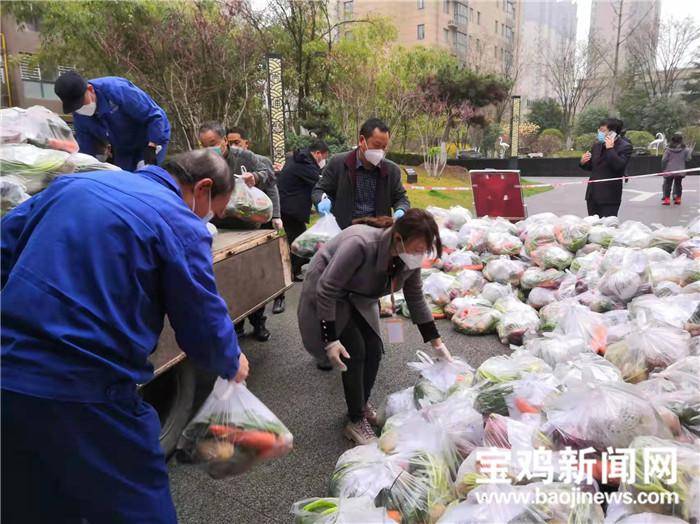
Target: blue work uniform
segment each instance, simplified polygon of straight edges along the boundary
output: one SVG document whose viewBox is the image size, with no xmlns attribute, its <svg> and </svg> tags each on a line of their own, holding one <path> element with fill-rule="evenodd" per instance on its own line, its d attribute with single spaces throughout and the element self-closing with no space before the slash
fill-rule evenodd
<svg viewBox="0 0 700 524">
<path fill-rule="evenodd" d="M 0 277 L 2 425 L 2 522 L 68 522 L 71 516 L 93 522 L 176 522 L 164 458 L 158 439 L 160 426 L 156 411 L 138 397 L 135 384 L 148 382 L 154 371 L 147 359 L 155 348 L 167 314 L 180 347 L 199 365 L 228 379 L 236 375 L 240 351 L 226 304 L 217 292 L 211 256 L 211 237 L 204 223 L 185 204 L 177 182 L 162 168 L 152 165 L 135 173 L 120 171 L 63 175 L 40 193 L 14 209 L 0 221 L 1 272 Z"/>
<path fill-rule="evenodd" d="M 111 144 L 115 164 L 125 170 L 130 171 L 135 170 L 139 161 L 143 160 L 143 152 L 150 141 L 163 147 L 156 157 L 159 165 L 165 158 L 171 132 L 170 125 L 165 112 L 149 95 L 126 79 L 119 77 L 104 77 L 87 81 L 95 90 L 97 101 L 96 112 L 92 117 L 73 113 L 73 121 L 80 152 L 92 155 L 96 155 L 98 146 L 106 144 Z"/>
</svg>

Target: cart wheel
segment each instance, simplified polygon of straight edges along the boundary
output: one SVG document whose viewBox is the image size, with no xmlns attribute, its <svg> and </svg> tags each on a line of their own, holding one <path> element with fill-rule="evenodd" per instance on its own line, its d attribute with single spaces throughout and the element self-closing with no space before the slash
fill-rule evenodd
<svg viewBox="0 0 700 524">
<path fill-rule="evenodd" d="M 185 359 L 141 388 L 140 392 L 144 400 L 155 408 L 159 416 L 161 425 L 160 444 L 167 458 L 175 451 L 179 437 L 191 416 L 194 402 L 196 385 L 196 376 L 194 367 L 189 360 Z"/>
</svg>

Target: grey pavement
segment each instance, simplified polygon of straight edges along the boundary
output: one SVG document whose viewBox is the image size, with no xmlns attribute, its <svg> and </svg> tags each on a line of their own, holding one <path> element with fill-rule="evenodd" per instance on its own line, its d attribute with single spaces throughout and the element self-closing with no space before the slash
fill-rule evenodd
<svg viewBox="0 0 700 524">
<path fill-rule="evenodd" d="M 324 372 L 317 370 L 311 357 L 302 348 L 296 318 L 296 307 L 300 286 L 296 285 L 287 295 L 287 311 L 280 315 L 270 315 L 268 322 L 273 337 L 265 344 L 247 338 L 242 341 L 242 346 L 250 361 L 252 371 L 247 385 L 287 426 L 294 435 L 294 450 L 289 456 L 259 466 L 243 476 L 215 481 L 192 466 L 178 464 L 173 458 L 169 465 L 172 491 L 180 522 L 194 524 L 291 522 L 290 508 L 293 503 L 303 498 L 326 495 L 327 484 L 337 459 L 350 445 L 341 434 L 345 419 L 345 406 L 339 372 Z M 408 327 L 406 344 L 399 346 L 387 346 L 373 395 L 374 402 L 378 405 L 388 394 L 414 384 L 418 375 L 407 368 L 406 363 L 412 360 L 416 350 L 426 348 L 416 328 Z M 439 321 L 439 329 L 451 353 L 464 357 L 474 368 L 490 356 L 507 353 L 508 349 L 494 337 L 470 337 L 456 333 L 448 321 Z"/>
<path fill-rule="evenodd" d="M 629 182 L 623 185 L 623 198 L 619 214 L 621 220 L 637 220 L 647 224 L 660 223 L 666 225 L 685 225 L 700 213 L 700 175 L 688 175 L 683 181 L 684 192 L 682 206 L 661 206 L 661 196 L 662 178 L 656 177 L 637 179 L 631 177 Z M 586 185 L 582 183 L 557 188 L 525 199 L 529 215 L 548 211 L 559 215 L 572 214 L 583 216 L 587 214 L 585 198 Z M 587 180 L 584 178 L 527 178 L 531 181 L 541 183 L 564 183 Z"/>
</svg>

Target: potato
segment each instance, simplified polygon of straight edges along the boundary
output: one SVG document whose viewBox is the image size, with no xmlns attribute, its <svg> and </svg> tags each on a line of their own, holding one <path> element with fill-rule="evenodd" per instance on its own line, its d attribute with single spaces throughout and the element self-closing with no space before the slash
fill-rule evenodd
<svg viewBox="0 0 700 524">
<path fill-rule="evenodd" d="M 234 455 L 235 449 L 233 444 L 227 441 L 222 441 L 210 439 L 201 441 L 196 445 L 198 459 L 205 462 L 218 461 L 225 461 L 230 459 Z"/>
</svg>

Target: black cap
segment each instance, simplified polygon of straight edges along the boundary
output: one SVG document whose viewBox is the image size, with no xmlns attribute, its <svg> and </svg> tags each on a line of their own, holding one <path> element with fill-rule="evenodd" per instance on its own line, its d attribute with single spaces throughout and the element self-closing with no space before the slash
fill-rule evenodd
<svg viewBox="0 0 700 524">
<path fill-rule="evenodd" d="M 60 75 L 55 82 L 54 89 L 55 93 L 61 100 L 63 104 L 63 110 L 64 114 L 72 113 L 82 107 L 85 93 L 88 85 L 86 81 L 80 74 L 73 70 L 71 70 Z"/>
</svg>

